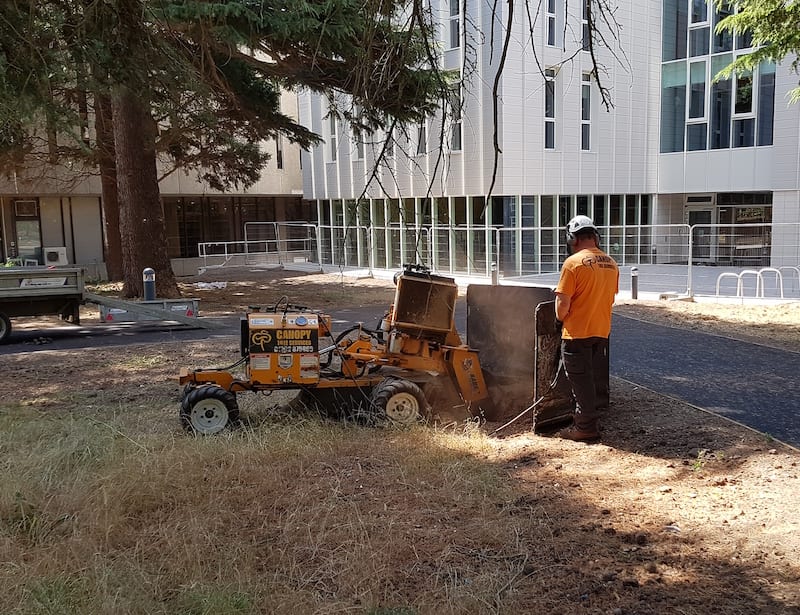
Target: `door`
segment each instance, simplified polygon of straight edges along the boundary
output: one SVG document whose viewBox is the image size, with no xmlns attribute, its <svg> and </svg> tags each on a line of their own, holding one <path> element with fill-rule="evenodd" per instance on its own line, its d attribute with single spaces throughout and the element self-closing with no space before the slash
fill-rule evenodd
<svg viewBox="0 0 800 615">
<path fill-rule="evenodd" d="M 713 210 L 709 208 L 688 208 L 688 223 L 691 228 L 692 235 L 691 258 L 691 262 L 713 262 L 716 250 L 716 232 L 713 226 Z"/>
<path fill-rule="evenodd" d="M 41 228 L 39 215 L 38 200 L 14 200 L 13 204 L 14 214 L 14 242 L 11 247 L 11 251 L 14 252 L 13 256 L 20 260 L 23 265 L 34 265 L 41 264 L 42 251 Z"/>
</svg>

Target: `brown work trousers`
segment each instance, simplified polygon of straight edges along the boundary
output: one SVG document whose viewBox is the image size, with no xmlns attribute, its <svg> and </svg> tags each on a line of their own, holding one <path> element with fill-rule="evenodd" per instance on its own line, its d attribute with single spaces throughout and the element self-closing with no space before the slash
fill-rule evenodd
<svg viewBox="0 0 800 615">
<path fill-rule="evenodd" d="M 580 429 L 595 430 L 600 413 L 608 408 L 609 402 L 609 339 L 600 337 L 593 337 L 581 339 L 562 339 L 562 355 L 567 376 L 575 400 L 574 423 Z"/>
</svg>

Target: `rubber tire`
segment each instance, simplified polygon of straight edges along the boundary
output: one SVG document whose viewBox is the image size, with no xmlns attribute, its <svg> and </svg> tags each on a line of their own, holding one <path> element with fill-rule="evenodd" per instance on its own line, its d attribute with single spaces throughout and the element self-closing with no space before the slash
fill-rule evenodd
<svg viewBox="0 0 800 615">
<path fill-rule="evenodd" d="M 180 420 L 185 430 L 198 435 L 213 435 L 220 432 L 228 426 L 237 423 L 239 419 L 239 410 L 235 395 L 216 385 L 205 385 L 185 391 L 180 410 Z"/>
<path fill-rule="evenodd" d="M 414 425 L 426 419 L 430 411 L 429 405 L 421 388 L 415 383 L 399 378 L 390 377 L 385 379 L 373 388 L 371 399 L 371 412 L 374 422 L 379 425 L 401 426 L 402 427 Z"/>
<path fill-rule="evenodd" d="M 10 336 L 12 327 L 10 320 L 4 313 L 0 312 L 0 343 L 5 343 Z"/>
</svg>

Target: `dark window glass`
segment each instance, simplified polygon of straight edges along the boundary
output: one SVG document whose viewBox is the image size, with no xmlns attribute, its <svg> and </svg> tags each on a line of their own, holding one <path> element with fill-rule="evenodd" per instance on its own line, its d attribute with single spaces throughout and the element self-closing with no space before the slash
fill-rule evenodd
<svg viewBox="0 0 800 615">
<path fill-rule="evenodd" d="M 734 121 L 733 130 L 733 147 L 752 147 L 754 144 L 754 136 L 755 120 L 752 118 L 745 118 L 747 119 L 736 120 Z"/>
<path fill-rule="evenodd" d="M 713 26 L 714 30 L 713 49 L 713 53 L 725 52 L 733 50 L 733 40 L 730 32 L 717 32 L 717 24 L 727 16 L 732 14 L 732 8 L 726 3 L 722 8 L 714 11 L 714 21 Z"/>
<path fill-rule="evenodd" d="M 593 199 L 594 203 L 593 214 L 593 220 L 596 226 L 601 226 L 605 224 L 605 199 L 603 195 L 595 195 Z"/>
<path fill-rule="evenodd" d="M 700 124 L 691 124 L 687 126 L 687 151 L 706 150 L 707 123 L 702 123 Z"/>
<path fill-rule="evenodd" d="M 762 146 L 773 145 L 774 107 L 775 83 L 775 65 L 771 63 L 763 63 L 760 68 L 757 126 L 758 133 L 757 138 L 757 145 Z"/>
<path fill-rule="evenodd" d="M 545 149 L 555 149 L 555 122 L 545 122 Z"/>
<path fill-rule="evenodd" d="M 685 58 L 687 43 L 688 7 L 686 0 L 664 0 L 663 5 L 662 60 L 668 61 Z"/>
<path fill-rule="evenodd" d="M 578 215 L 589 215 L 589 197 L 585 195 L 578 195 L 576 202 L 577 202 L 576 213 Z"/>
<path fill-rule="evenodd" d="M 728 148 L 730 145 L 730 131 L 732 87 L 730 79 L 712 84 L 711 93 L 711 114 L 710 149 L 717 149 Z"/>
<path fill-rule="evenodd" d="M 736 87 L 735 114 L 742 114 L 751 113 L 753 109 L 753 79 L 751 73 L 747 73 L 736 76 Z"/>
<path fill-rule="evenodd" d="M 707 5 L 706 0 L 692 0 L 692 10 L 691 19 L 692 23 L 704 22 L 707 21 Z"/>
<path fill-rule="evenodd" d="M 686 108 L 686 62 L 680 62 L 672 64 L 662 65 L 661 131 L 661 138 L 660 149 L 661 153 L 684 151 L 684 143 Z"/>
<path fill-rule="evenodd" d="M 581 149 L 585 151 L 590 151 L 590 135 L 591 131 L 590 128 L 590 124 L 585 123 L 581 125 Z"/>
<path fill-rule="evenodd" d="M 709 43 L 709 28 L 705 27 L 706 28 L 698 28 L 690 30 L 689 35 L 689 43 L 690 51 L 689 55 L 692 57 L 704 55 L 708 55 Z"/>
</svg>

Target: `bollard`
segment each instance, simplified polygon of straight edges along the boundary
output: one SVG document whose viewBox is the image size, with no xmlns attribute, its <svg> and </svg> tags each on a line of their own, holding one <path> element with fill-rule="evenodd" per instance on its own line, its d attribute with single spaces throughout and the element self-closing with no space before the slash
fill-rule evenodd
<svg viewBox="0 0 800 615">
<path fill-rule="evenodd" d="M 156 299 L 155 279 L 155 271 L 150 267 L 144 269 L 142 273 L 143 279 L 143 292 L 145 301 L 152 301 Z"/>
<path fill-rule="evenodd" d="M 495 286 L 499 284 L 499 274 L 496 262 L 491 262 L 491 284 Z"/>
<path fill-rule="evenodd" d="M 631 267 L 631 298 L 635 300 L 638 299 L 638 267 Z"/>
</svg>

